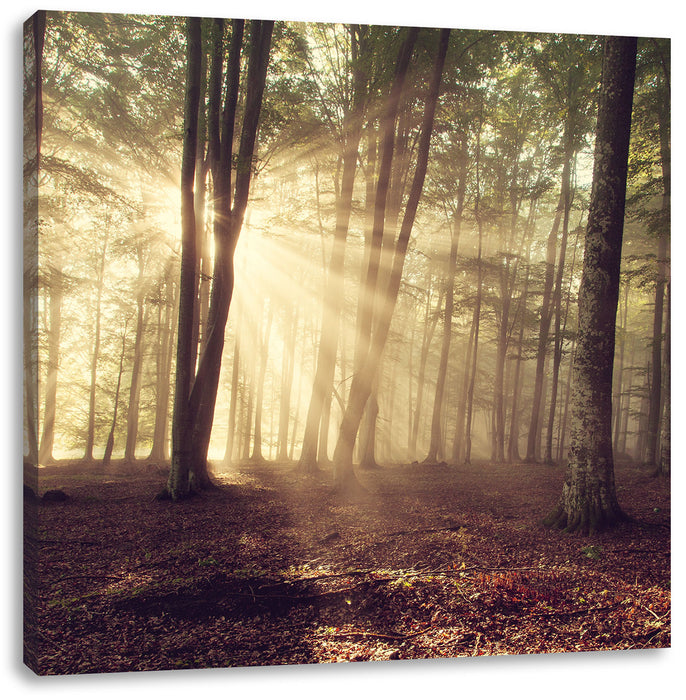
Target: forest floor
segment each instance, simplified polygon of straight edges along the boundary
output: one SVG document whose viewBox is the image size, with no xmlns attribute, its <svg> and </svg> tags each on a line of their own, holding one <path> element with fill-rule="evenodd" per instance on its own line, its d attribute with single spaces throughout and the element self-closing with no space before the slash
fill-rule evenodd
<svg viewBox="0 0 686 700">
<path fill-rule="evenodd" d="M 341 502 L 330 493 L 331 474 L 296 478 L 291 465 L 251 464 L 217 476 L 218 488 L 179 504 L 154 499 L 164 484 L 166 469 L 155 465 L 116 465 L 106 472 L 84 471 L 83 465 L 70 464 L 40 469 L 39 494 L 59 488 L 69 496 L 65 502 L 27 501 L 26 517 L 39 517 L 37 533 L 26 524 L 25 552 L 35 559 L 36 595 L 27 608 L 33 616 L 29 663 L 42 674 L 54 674 L 401 659 L 668 647 L 670 643 L 670 484 L 630 465 L 616 468 L 619 502 L 634 520 L 611 532 L 585 537 L 548 530 L 539 523 L 557 502 L 564 470 L 540 465 L 396 466 L 357 474 L 369 493 L 356 502 Z"/>
</svg>

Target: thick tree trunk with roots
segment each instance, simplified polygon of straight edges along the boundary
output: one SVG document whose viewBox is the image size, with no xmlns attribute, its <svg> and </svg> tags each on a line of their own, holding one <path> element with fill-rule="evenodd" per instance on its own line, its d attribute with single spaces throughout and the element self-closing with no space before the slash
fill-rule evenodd
<svg viewBox="0 0 686 700">
<path fill-rule="evenodd" d="M 579 332 L 573 370 L 571 437 L 568 467 L 561 497 L 556 508 L 545 520 L 546 524 L 573 532 L 590 533 L 609 527 L 625 518 L 616 497 L 612 443 L 612 378 L 615 342 L 615 326 L 619 289 L 619 280 L 626 188 L 626 181 L 637 42 L 635 38 L 611 37 L 606 40 L 603 67 L 603 75 L 597 124 L 592 194 L 586 235 L 584 264 L 579 295 Z"/>
</svg>

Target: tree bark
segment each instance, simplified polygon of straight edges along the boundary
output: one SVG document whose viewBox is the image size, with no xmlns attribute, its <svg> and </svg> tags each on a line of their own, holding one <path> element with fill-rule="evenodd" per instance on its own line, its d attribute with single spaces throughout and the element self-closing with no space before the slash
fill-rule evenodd
<svg viewBox="0 0 686 700">
<path fill-rule="evenodd" d="M 179 297 L 175 388 L 172 427 L 172 460 L 167 489 L 172 500 L 182 500 L 190 495 L 192 486 L 191 463 L 191 416 L 189 400 L 193 371 L 193 329 L 195 297 L 196 240 L 193 186 L 194 182 L 198 136 L 197 131 L 201 75 L 201 21 L 193 17 L 187 19 L 186 84 L 184 115 L 184 137 L 181 174 L 181 211 L 182 243 Z"/>
<path fill-rule="evenodd" d="M 585 255 L 579 295 L 579 330 L 573 369 L 573 386 L 570 455 L 565 481 L 558 505 L 545 521 L 549 525 L 571 531 L 591 533 L 612 525 L 625 518 L 616 497 L 611 426 L 612 379 L 615 343 L 615 329 L 625 205 L 627 169 L 637 42 L 636 38 L 608 37 L 605 42 L 602 82 L 597 122 L 592 194 L 585 243 Z"/>
</svg>

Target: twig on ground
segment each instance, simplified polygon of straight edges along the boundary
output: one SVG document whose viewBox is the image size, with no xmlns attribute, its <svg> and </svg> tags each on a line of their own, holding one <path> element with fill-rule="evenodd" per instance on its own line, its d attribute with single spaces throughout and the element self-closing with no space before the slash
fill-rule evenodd
<svg viewBox="0 0 686 700">
<path fill-rule="evenodd" d="M 333 637 L 338 639 L 345 638 L 353 638 L 357 637 L 370 638 L 374 638 L 392 641 L 402 641 L 419 636 L 428 632 L 430 628 L 427 628 L 416 632 L 402 635 L 398 634 L 379 633 L 363 631 L 357 631 L 345 633 L 337 633 L 332 635 Z"/>
</svg>

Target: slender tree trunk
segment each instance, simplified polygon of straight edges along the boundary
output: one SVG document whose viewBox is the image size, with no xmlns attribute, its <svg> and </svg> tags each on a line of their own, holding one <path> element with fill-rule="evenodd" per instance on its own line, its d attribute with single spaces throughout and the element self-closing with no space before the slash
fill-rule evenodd
<svg viewBox="0 0 686 700">
<path fill-rule="evenodd" d="M 368 398 L 363 418 L 362 426 L 360 432 L 360 468 L 370 470 L 380 468 L 376 460 L 375 451 L 377 439 L 377 420 L 379 412 L 378 389 L 378 375 L 374 377 L 372 389 Z"/>
<path fill-rule="evenodd" d="M 282 379 L 280 395 L 278 446 L 276 460 L 284 463 L 289 460 L 288 444 L 289 426 L 291 406 L 291 398 L 293 383 L 295 363 L 295 355 L 298 320 L 298 305 L 293 304 L 286 320 L 287 324 L 282 361 Z"/>
<path fill-rule="evenodd" d="M 515 364 L 512 393 L 512 401 L 510 419 L 509 438 L 507 452 L 507 463 L 522 461 L 519 451 L 519 399 L 521 391 L 522 357 L 524 342 L 524 329 L 526 324 L 529 278 L 530 274 L 529 269 L 529 251 L 527 251 L 527 269 L 525 282 L 520 302 L 521 320 L 517 342 L 517 355 L 515 360 Z"/>
<path fill-rule="evenodd" d="M 361 70 L 356 67 L 354 73 L 354 89 L 352 110 L 346 115 L 344 130 L 343 161 L 343 172 L 340 192 L 336 199 L 336 219 L 333 244 L 326 281 L 320 339 L 313 388 L 306 419 L 303 446 L 297 468 L 301 473 L 310 474 L 317 470 L 317 452 L 321 427 L 321 434 L 328 430 L 328 412 L 324 407 L 330 406 L 335 370 L 336 357 L 340 331 L 340 322 L 344 293 L 343 278 L 346 242 L 352 207 L 354 184 L 357 168 L 358 153 L 361 136 L 361 115 L 363 83 Z M 351 30 L 351 43 L 353 47 L 353 61 L 357 63 L 357 43 L 355 30 Z"/>
<path fill-rule="evenodd" d="M 559 434 L 558 449 L 557 458 L 558 462 L 563 462 L 566 458 L 566 454 L 565 450 L 566 444 L 568 418 L 572 384 L 572 373 L 576 343 L 574 339 L 570 351 L 570 358 L 565 387 L 565 397 Z"/>
<path fill-rule="evenodd" d="M 620 436 L 618 446 L 617 453 L 623 455 L 627 455 L 627 442 L 629 421 L 631 413 L 631 405 L 633 397 L 633 382 L 634 364 L 636 344 L 634 339 L 632 339 L 628 370 L 625 372 L 626 376 L 623 382 L 623 387 L 624 399 L 622 402 L 622 418 L 620 430 Z"/>
<path fill-rule="evenodd" d="M 54 436 L 54 430 L 56 413 L 57 383 L 59 363 L 63 278 L 63 272 L 59 264 L 51 269 L 50 282 L 50 327 L 48 337 L 48 367 L 45 394 L 45 404 L 42 433 L 40 442 L 39 457 L 40 464 L 46 464 L 53 460 Z"/>
<path fill-rule="evenodd" d="M 551 301 L 551 310 L 555 318 L 554 335 L 553 362 L 549 408 L 544 457 L 543 460 L 545 464 L 550 465 L 554 464 L 552 447 L 559 378 L 559 372 L 562 356 L 562 348 L 563 340 L 561 335 L 562 297 L 562 291 L 568 234 L 571 203 L 571 163 L 573 156 L 571 144 L 569 144 L 563 168 L 563 194 L 564 204 L 561 242 L 555 284 Z"/>
<path fill-rule="evenodd" d="M 262 419 L 263 407 L 264 387 L 269 349 L 269 344 L 273 314 L 271 303 L 268 313 L 267 324 L 261 344 L 261 356 L 255 404 L 255 414 L 253 452 L 250 459 L 254 462 L 261 462 L 265 460 L 262 453 Z"/>
<path fill-rule="evenodd" d="M 175 291 L 177 287 L 174 283 L 172 277 L 172 268 L 170 264 L 165 275 L 164 291 L 164 299 L 160 301 L 160 320 L 161 332 L 157 358 L 156 377 L 157 396 L 152 448 L 148 460 L 156 462 L 165 462 L 168 458 L 168 427 L 170 384 L 171 371 L 176 328 L 176 315 L 177 301 Z"/>
<path fill-rule="evenodd" d="M 198 135 L 197 131 L 201 76 L 201 20 L 192 17 L 187 19 L 186 88 L 184 114 L 184 136 L 181 175 L 181 213 L 182 241 L 175 387 L 172 429 L 172 461 L 167 488 L 170 496 L 174 501 L 184 499 L 190 495 L 192 486 L 191 463 L 191 426 L 192 416 L 189 404 L 190 389 L 193 376 L 193 331 L 195 296 L 196 238 L 193 186 L 194 182 Z"/>
<path fill-rule="evenodd" d="M 659 469 L 660 463 L 659 438 L 660 434 L 660 410 L 662 403 L 663 380 L 662 373 L 662 362 L 664 299 L 668 276 L 668 237 L 671 195 L 671 168 L 669 122 L 669 113 L 659 108 L 658 114 L 663 184 L 662 211 L 665 221 L 659 233 L 657 256 L 657 277 L 656 281 L 651 352 L 652 377 L 648 421 L 648 430 L 645 461 L 649 465 Z"/>
<path fill-rule="evenodd" d="M 38 432 L 38 310 L 38 239 L 39 231 L 38 186 L 40 173 L 43 120 L 43 56 L 46 22 L 46 11 L 37 11 L 26 26 L 33 43 L 33 75 L 26 78 L 34 81 L 34 93 L 27 97 L 26 112 L 33 111 L 33 131 L 25 142 L 24 183 L 25 211 L 24 227 L 23 294 L 23 361 L 24 383 L 24 410 L 26 445 L 27 452 L 25 460 L 33 465 L 37 464 L 39 457 Z"/>
<path fill-rule="evenodd" d="M 531 418 L 527 442 L 526 462 L 536 462 L 540 456 L 538 447 L 542 425 L 542 419 L 541 414 L 544 395 L 543 389 L 548 342 L 548 336 L 552 315 L 551 296 L 553 285 L 558 231 L 565 205 L 565 192 L 563 183 L 555 216 L 547 242 L 547 246 L 543 295 L 541 305 L 536 360 L 536 366 Z"/>
<path fill-rule="evenodd" d="M 464 464 L 471 464 L 472 430 L 472 422 L 474 398 L 474 393 L 476 381 L 480 324 L 482 292 L 482 224 L 477 212 L 477 223 L 479 235 L 477 262 L 478 268 L 478 278 L 473 322 L 474 328 L 473 347 L 472 347 L 470 376 L 466 400 L 466 423 L 464 437 Z"/>
<path fill-rule="evenodd" d="M 125 449 L 125 461 L 135 462 L 135 452 L 138 430 L 143 352 L 144 334 L 146 324 L 145 291 L 143 286 L 145 263 L 142 250 L 139 250 L 139 270 L 137 300 L 137 321 L 134 345 L 133 359 L 127 416 L 127 433 Z"/>
<path fill-rule="evenodd" d="M 237 323 L 236 328 L 232 366 L 231 391 L 230 396 L 228 429 L 223 462 L 225 466 L 229 466 L 232 462 L 236 430 L 236 420 L 238 401 L 238 395 L 240 360 L 241 355 L 240 342 L 240 329 Z"/>
<path fill-rule="evenodd" d="M 477 315 L 473 312 L 466 354 L 465 352 L 460 391 L 458 394 L 458 402 L 456 414 L 456 424 L 451 457 L 453 464 L 459 464 L 464 460 L 465 448 L 465 430 L 466 410 L 468 398 L 471 361 L 474 345 L 474 339 L 477 322 Z"/>
<path fill-rule="evenodd" d="M 452 334 L 452 326 L 454 302 L 454 288 L 457 264 L 457 257 L 461 228 L 467 176 L 467 162 L 466 145 L 463 141 L 460 156 L 460 164 L 457 189 L 457 204 L 454 220 L 454 225 L 450 226 L 451 238 L 446 285 L 446 297 L 444 313 L 443 334 L 432 417 L 431 437 L 429 450 L 424 463 L 436 463 L 443 441 L 441 426 L 441 419 L 443 414 L 445 386 Z"/>
<path fill-rule="evenodd" d="M 99 360 L 101 337 L 101 325 L 102 321 L 101 314 L 102 298 L 104 287 L 104 275 L 109 234 L 109 230 L 107 230 L 96 274 L 96 282 L 97 286 L 95 312 L 95 323 L 90 372 L 91 379 L 90 384 L 88 412 L 86 442 L 83 460 L 89 462 L 93 460 L 95 433 L 96 395 L 97 383 L 97 369 Z"/>
<path fill-rule="evenodd" d="M 386 294 L 386 303 L 381 306 L 382 311 L 376 325 L 369 352 L 360 371 L 353 377 L 348 404 L 344 413 L 333 459 L 335 488 L 340 491 L 355 490 L 357 486 L 353 470 L 352 459 L 353 448 L 365 405 L 371 391 L 373 380 L 377 372 L 387 337 L 400 285 L 406 252 L 425 178 L 434 116 L 438 100 L 441 77 L 449 40 L 450 30 L 441 30 L 439 49 L 426 102 L 417 155 L 417 163 L 394 253 Z M 370 263 L 370 275 L 367 280 L 369 289 L 375 288 L 375 279 L 379 269 L 373 272 L 374 265 Z M 379 203 L 375 214 L 381 218 L 381 231 L 375 226 L 375 232 L 382 234 L 384 203 Z M 380 180 L 376 195 L 384 189 L 383 178 L 385 155 L 382 151 L 382 165 L 379 176 Z M 416 34 L 409 34 L 411 40 L 406 48 L 410 55 Z M 373 237 L 372 254 L 381 241 Z"/>
<path fill-rule="evenodd" d="M 668 280 L 666 287 L 667 311 L 666 319 L 664 361 L 664 392 L 665 406 L 662 424 L 662 428 L 660 454 L 660 458 L 658 468 L 658 475 L 668 476 L 671 472 L 671 382 L 671 284 Z"/>
<path fill-rule="evenodd" d="M 619 332 L 618 344 L 619 346 L 616 361 L 613 402 L 613 420 L 614 426 L 613 449 L 614 454 L 617 455 L 619 451 L 619 445 L 622 417 L 622 412 L 624 392 L 623 389 L 625 362 L 625 354 L 627 334 L 627 327 L 628 305 L 630 285 L 628 278 L 625 283 L 622 322 Z"/>
<path fill-rule="evenodd" d="M 471 359 L 471 368 L 468 392 L 467 391 L 466 414 L 465 440 L 464 461 L 466 465 L 471 463 L 471 451 L 472 425 L 474 390 L 476 381 L 479 338 L 483 279 L 482 256 L 483 226 L 480 207 L 480 200 L 481 196 L 480 187 L 481 141 L 481 131 L 483 127 L 483 115 L 481 115 L 477 133 L 476 154 L 476 187 L 475 216 L 478 232 L 478 245 L 477 262 L 478 278 L 474 314 L 474 326 L 473 351 Z M 481 107 L 483 111 L 483 102 Z"/>
<path fill-rule="evenodd" d="M 229 53 L 226 102 L 222 116 L 221 133 L 214 117 L 218 113 L 217 96 L 217 84 L 221 85 L 221 60 L 216 62 L 210 76 L 210 102 L 208 128 L 214 187 L 214 224 L 215 252 L 213 280 L 208 316 L 207 340 L 198 363 L 198 368 L 188 400 L 188 415 L 191 421 L 187 472 L 196 488 L 205 488 L 211 485 L 207 468 L 207 456 L 214 415 L 224 342 L 225 329 L 234 286 L 234 253 L 246 211 L 253 167 L 253 161 L 270 49 L 273 21 L 251 21 L 251 44 L 249 53 L 247 83 L 242 128 L 236 163 L 236 177 L 234 197 L 231 204 L 231 168 L 233 161 L 232 145 L 237 102 L 243 25 L 242 20 L 234 20 Z M 221 20 L 215 20 L 215 58 L 222 44 L 223 30 Z"/>
<path fill-rule="evenodd" d="M 439 316 L 438 310 L 431 315 L 431 273 L 427 271 L 427 282 L 424 329 L 420 354 L 420 359 L 417 377 L 417 387 L 416 402 L 412 424 L 411 437 L 411 459 L 416 456 L 419 429 L 421 414 L 423 406 L 423 398 L 425 382 L 426 365 L 431 344 Z M 442 300 L 442 293 L 438 299 L 438 307 L 440 308 Z"/>
<path fill-rule="evenodd" d="M 116 386 L 115 391 L 113 412 L 112 421 L 102 461 L 102 466 L 107 466 L 110 464 L 113 451 L 118 413 L 120 391 L 123 373 L 126 348 L 126 326 L 122 334 L 122 345 Z"/>
<path fill-rule="evenodd" d="M 624 37 L 608 37 L 605 42 L 603 73 L 597 124 L 592 192 L 586 236 L 583 271 L 579 293 L 579 331 L 574 361 L 570 457 L 561 497 L 556 508 L 546 519 L 547 524 L 570 531 L 595 532 L 625 518 L 616 497 L 612 448 L 612 379 L 615 344 L 615 328 L 618 299 L 627 171 L 637 39 Z"/>
</svg>

